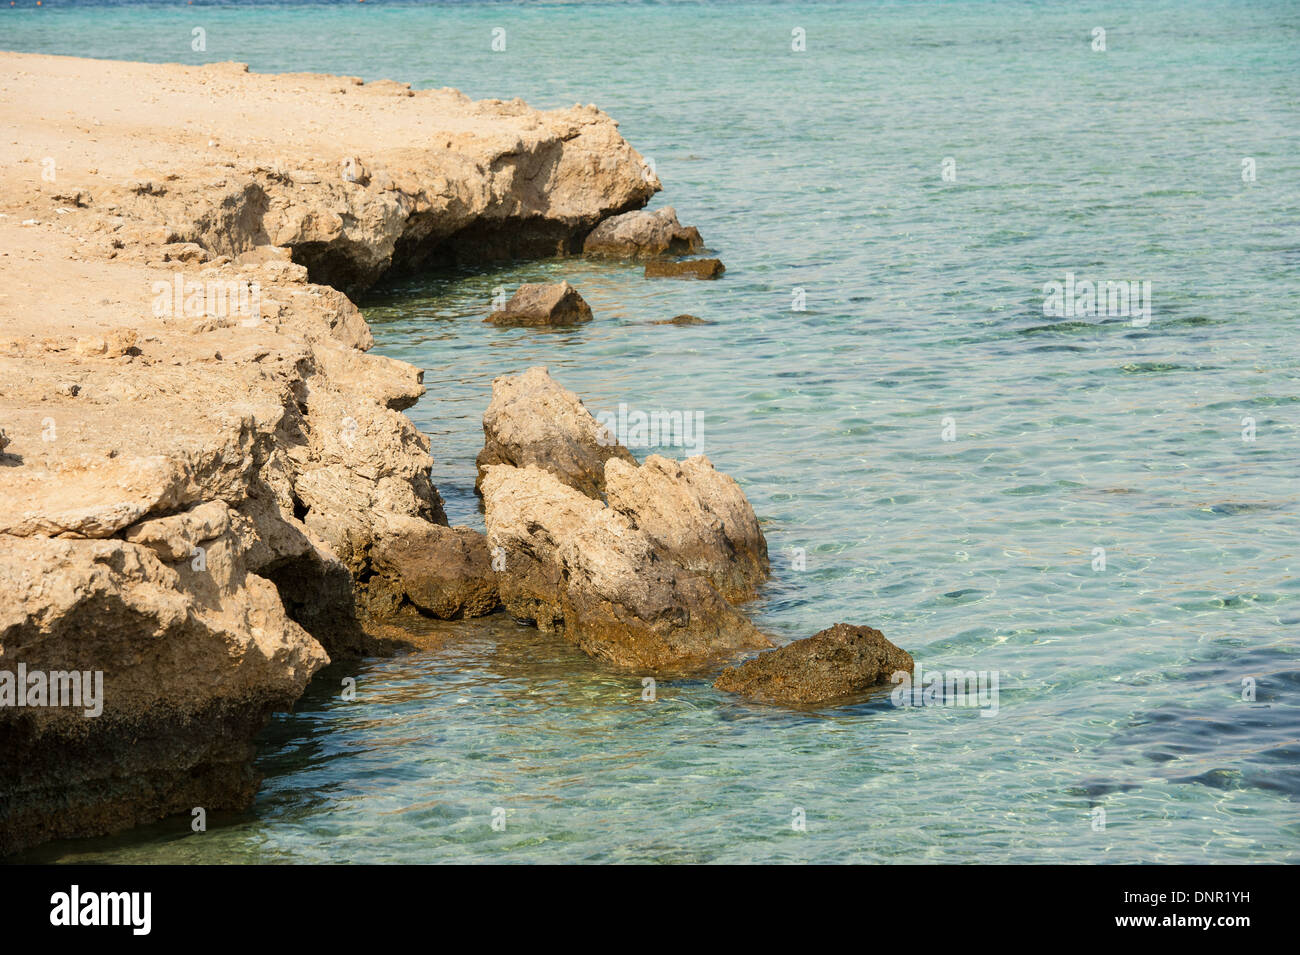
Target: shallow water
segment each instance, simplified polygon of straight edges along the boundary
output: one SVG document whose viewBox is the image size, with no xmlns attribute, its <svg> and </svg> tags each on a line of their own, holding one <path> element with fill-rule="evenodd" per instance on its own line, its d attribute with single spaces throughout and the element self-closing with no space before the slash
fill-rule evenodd
<svg viewBox="0 0 1300 955">
<path fill-rule="evenodd" d="M 641 675 L 616 672 L 503 617 L 453 627 L 446 648 L 329 672 L 264 735 L 264 787 L 250 813 L 220 817 L 200 836 L 183 819 L 108 839 L 45 847 L 35 857 L 85 861 L 849 861 L 1134 862 L 1300 861 L 1300 598 L 1296 477 L 1300 363 L 1294 327 L 1300 230 L 1300 9 L 1283 2 L 841 4 L 364 4 L 0 11 L 0 47 L 151 60 L 247 60 L 254 70 L 315 70 L 403 79 L 549 107 L 596 101 L 655 165 L 682 220 L 697 225 L 729 269 L 718 283 L 651 282 L 630 266 L 555 260 L 432 278 L 379 290 L 362 303 L 381 351 L 424 367 L 429 393 L 409 414 L 434 439 L 435 478 L 453 522 L 482 526 L 471 484 L 492 377 L 542 363 L 593 410 L 661 409 L 702 414 L 704 453 L 743 484 L 765 526 L 776 573 L 753 613 L 762 628 L 789 640 L 843 620 L 877 626 L 927 668 L 997 672 L 999 709 L 892 706 L 887 695 L 822 712 L 759 708 L 714 692 L 705 681 L 660 682 L 655 703 L 642 702 Z M 579 286 L 598 318 L 575 331 L 501 330 L 481 323 L 496 289 L 561 276 Z M 1068 271 L 1083 279 L 1151 281 L 1151 324 L 1136 328 L 1127 317 L 1046 318 L 1042 288 Z M 652 324 L 685 311 L 713 323 L 692 328 Z M 191 26 L 207 26 L 207 54 L 189 51 Z M 338 699 L 344 676 L 357 678 L 358 701 Z M 489 50 L 494 26 L 507 28 L 507 52 Z M 807 30 L 807 52 L 789 50 L 793 27 Z M 1095 25 L 1107 28 L 1107 52 L 1090 49 Z M 1257 181 L 1242 181 L 1242 158 L 1255 159 Z"/>
</svg>

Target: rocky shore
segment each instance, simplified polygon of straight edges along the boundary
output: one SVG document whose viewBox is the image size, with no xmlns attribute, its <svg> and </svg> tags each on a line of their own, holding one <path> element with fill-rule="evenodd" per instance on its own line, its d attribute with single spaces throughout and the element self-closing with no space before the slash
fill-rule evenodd
<svg viewBox="0 0 1300 955">
<path fill-rule="evenodd" d="M 473 102 L 454 90 L 414 91 L 404 84 L 319 75 L 252 75 L 239 63 L 187 68 L 0 53 L 0 153 L 10 171 L 0 196 L 0 670 L 46 674 L 41 699 L 15 705 L 0 694 L 0 856 L 55 838 L 106 833 L 176 813 L 246 807 L 256 790 L 252 740 L 273 712 L 290 707 L 329 659 L 400 650 L 415 638 L 386 622 L 405 609 L 444 619 L 480 616 L 501 608 L 611 664 L 646 672 L 714 672 L 737 657 L 773 647 L 740 608 L 760 592 L 769 570 L 765 536 L 739 485 L 704 458 L 636 460 L 542 367 L 496 380 L 477 466 L 488 534 L 449 526 L 430 476 L 430 443 L 403 413 L 424 394 L 419 368 L 368 353 L 373 338 L 349 295 L 395 273 L 507 257 L 580 253 L 646 263 L 647 275 L 717 278 L 724 271 L 717 259 L 678 260 L 705 248 L 672 209 L 638 212 L 660 186 L 610 118 L 590 105 L 543 113 L 517 100 Z M 807 703 L 858 690 L 912 660 L 874 631 L 836 629 L 761 656 L 718 684 L 760 701 Z M 525 288 L 489 321 L 525 325 L 592 321 L 591 310 L 568 283 Z M 50 700 L 72 694 L 71 677 L 103 680 L 98 716 Z"/>
<path fill-rule="evenodd" d="M 254 791 L 251 739 L 274 709 L 289 707 L 328 657 L 380 651 L 393 641 L 367 619 L 406 600 L 445 616 L 490 612 L 497 599 L 456 572 L 440 583 L 438 568 L 486 561 L 480 538 L 450 531 L 430 475 L 430 444 L 402 413 L 424 393 L 418 368 L 367 353 L 372 335 L 348 295 L 393 272 L 508 256 L 575 252 L 602 219 L 642 207 L 660 186 L 608 116 L 588 105 L 543 113 L 516 100 L 473 102 L 455 90 L 413 91 L 406 84 L 317 75 L 254 75 L 237 63 L 188 68 L 0 53 L 0 154 L 9 173 L 0 185 L 0 431 L 0 669 L 103 672 L 103 714 L 93 720 L 61 707 L 0 707 L 0 854 L 53 838 L 113 831 L 173 812 L 245 806 Z"/>
</svg>

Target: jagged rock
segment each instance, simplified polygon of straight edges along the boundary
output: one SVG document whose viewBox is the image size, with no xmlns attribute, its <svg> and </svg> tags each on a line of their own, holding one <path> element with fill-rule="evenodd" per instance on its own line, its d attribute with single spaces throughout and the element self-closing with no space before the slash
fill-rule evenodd
<svg viewBox="0 0 1300 955">
<path fill-rule="evenodd" d="M 230 529 L 206 542 L 205 561 L 166 564 L 148 547 L 125 541 L 0 537 L 0 639 L 4 670 L 101 672 L 103 714 L 88 718 L 79 707 L 0 708 L 0 762 L 5 768 L 0 817 L 0 855 L 52 838 L 101 834 L 200 806 L 210 809 L 246 809 L 257 784 L 251 768 L 252 740 L 274 710 L 289 707 L 328 658 L 318 642 L 287 617 L 273 583 L 248 572 L 241 542 Z M 167 548 L 167 532 L 156 537 Z"/>
<path fill-rule="evenodd" d="M 646 263 L 644 273 L 645 278 L 660 278 L 717 279 L 726 271 L 721 261 L 715 258 L 703 258 L 701 259 L 673 260 L 652 260 Z"/>
<path fill-rule="evenodd" d="M 660 552 L 654 541 L 621 514 L 574 490 L 540 467 L 489 466 L 483 483 L 489 546 L 505 558 L 499 577 L 503 605 L 517 618 L 535 622 L 543 630 L 557 632 L 590 654 L 620 666 L 656 670 L 693 669 L 750 649 L 770 646 L 770 642 L 702 577 L 687 571 Z"/>
<path fill-rule="evenodd" d="M 347 157 L 340 162 L 341 177 L 344 181 L 364 185 L 368 184 L 371 178 L 368 169 L 358 157 Z"/>
<path fill-rule="evenodd" d="M 390 616 L 406 601 L 428 614 L 442 620 L 482 616 L 495 610 L 499 603 L 497 586 L 485 535 L 466 527 L 448 527 L 412 521 L 405 532 L 387 536 L 374 543 L 370 559 L 374 574 L 368 585 L 369 609 L 378 617 Z"/>
<path fill-rule="evenodd" d="M 680 462 L 651 454 L 639 468 L 613 458 L 605 466 L 608 505 L 646 535 L 658 551 L 689 572 L 705 576 L 724 597 L 733 602 L 752 598 L 769 573 L 767 545 L 751 505 L 736 481 L 715 469 L 705 456 L 696 456 Z"/>
<path fill-rule="evenodd" d="M 604 508 L 592 516 L 561 545 L 559 556 L 565 579 L 562 601 L 563 636 L 591 655 L 619 666 L 653 671 L 695 669 L 749 650 L 769 647 L 772 643 L 735 609 L 704 578 L 684 571 L 659 555 L 651 540 L 616 512 Z"/>
<path fill-rule="evenodd" d="M 143 521 L 127 529 L 123 536 L 126 540 L 149 547 L 162 561 L 173 562 L 188 559 L 199 545 L 223 535 L 230 527 L 230 509 L 223 501 L 213 501 L 198 505 L 179 514 Z"/>
<path fill-rule="evenodd" d="M 92 179 L 95 203 L 62 218 L 62 228 L 22 227 L 51 219 L 50 196 L 19 176 L 0 181 L 0 273 L 6 292 L 0 359 L 0 417 L 12 442 L 0 462 L 0 659 L 65 661 L 104 670 L 111 710 L 98 720 L 37 720 L 33 711 L 0 728 L 0 852 L 60 836 L 111 831 L 174 811 L 246 806 L 255 788 L 251 742 L 272 709 L 289 706 L 326 655 L 375 652 L 355 606 L 377 579 L 419 602 L 427 575 L 405 580 L 389 566 L 424 572 L 410 562 L 372 567 L 375 544 L 416 524 L 446 524 L 431 480 L 429 442 L 402 413 L 423 391 L 416 368 L 366 353 L 374 338 L 345 291 L 433 263 L 579 251 L 582 238 L 605 217 L 642 206 L 660 187 L 609 116 L 589 107 L 542 112 L 520 103 L 474 102 L 456 91 L 402 90 L 323 77 L 249 74 L 246 67 L 156 65 L 2 53 L 7 101 L 20 102 L 9 158 L 17 162 L 21 143 L 57 142 Z M 155 310 L 155 285 L 170 286 L 181 272 L 184 282 L 260 284 L 260 315 Z M 177 123 L 202 103 L 203 124 Z M 41 262 L 42 282 L 27 282 L 31 261 Z M 217 158 L 211 130 L 222 130 Z"/>
<path fill-rule="evenodd" d="M 562 625 L 562 568 L 559 558 L 559 546 L 602 508 L 601 503 L 561 482 L 549 470 L 531 465 L 517 467 L 498 465 L 485 468 L 482 485 L 489 551 L 498 559 L 498 583 L 502 605 L 517 619 L 536 624 L 543 632 L 554 632 Z"/>
<path fill-rule="evenodd" d="M 593 316 L 590 308 L 574 287 L 566 281 L 558 283 L 528 283 L 521 285 L 502 310 L 493 311 L 485 321 L 493 324 L 515 326 L 544 326 L 577 324 L 591 321 Z"/>
<path fill-rule="evenodd" d="M 485 467 L 495 464 L 508 464 L 516 467 L 539 466 L 551 472 L 562 482 L 595 499 L 603 493 L 606 462 L 612 458 L 635 464 L 634 456 L 599 425 L 577 396 L 555 382 L 545 367 L 535 366 L 520 374 L 494 378 L 492 400 L 483 418 L 485 444 L 477 459 L 476 490 L 481 490 Z"/>
<path fill-rule="evenodd" d="M 698 230 L 693 227 L 684 227 L 679 222 L 672 206 L 652 211 L 639 210 L 610 217 L 602 221 L 586 238 L 583 248 L 584 255 L 601 257 L 640 258 L 665 255 L 685 255 L 703 251 L 704 245 Z"/>
<path fill-rule="evenodd" d="M 714 682 L 715 688 L 765 702 L 806 705 L 834 701 L 889 682 L 894 673 L 913 671 L 914 659 L 873 628 L 839 623 L 810 637 L 796 641 L 724 670 Z"/>
</svg>

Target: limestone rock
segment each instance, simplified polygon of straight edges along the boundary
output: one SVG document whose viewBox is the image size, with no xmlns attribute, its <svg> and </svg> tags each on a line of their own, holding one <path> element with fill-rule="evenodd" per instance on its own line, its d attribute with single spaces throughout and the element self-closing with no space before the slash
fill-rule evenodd
<svg viewBox="0 0 1300 955">
<path fill-rule="evenodd" d="M 693 227 L 684 227 L 679 222 L 674 208 L 670 206 L 653 211 L 639 210 L 609 217 L 601 222 L 586 238 L 582 251 L 588 256 L 627 258 L 642 258 L 666 255 L 686 255 L 702 251 L 704 246 L 698 230 Z"/>
<path fill-rule="evenodd" d="M 485 535 L 466 527 L 449 527 L 412 521 L 405 532 L 386 536 L 375 543 L 370 557 L 374 575 L 367 586 L 371 612 L 380 617 L 391 615 L 406 601 L 428 614 L 440 619 L 455 619 L 481 616 L 492 612 L 499 604 L 498 590 Z"/>
<path fill-rule="evenodd" d="M 565 637 L 591 655 L 622 667 L 651 671 L 696 669 L 749 650 L 768 647 L 772 644 L 703 578 L 683 571 L 677 565 L 659 556 L 651 540 L 614 511 L 603 509 L 589 518 L 560 548 L 559 556 L 565 578 L 562 603 Z"/>
<path fill-rule="evenodd" d="M 691 670 L 748 650 L 770 646 L 770 642 L 702 577 L 686 571 L 658 551 L 654 542 L 621 514 L 561 483 L 553 474 L 539 467 L 489 466 L 483 485 L 490 549 L 500 548 L 505 562 L 499 577 L 503 605 L 517 618 L 536 622 L 540 629 L 557 632 L 588 653 L 619 666 L 649 670 Z"/>
<path fill-rule="evenodd" d="M 687 571 L 705 576 L 724 597 L 733 602 L 752 598 L 769 573 L 767 545 L 753 510 L 737 482 L 715 469 L 705 456 L 696 456 L 680 462 L 653 454 L 638 468 L 616 459 L 606 463 L 606 489 L 609 506 L 645 534 L 658 551 Z"/>
<path fill-rule="evenodd" d="M 896 672 L 913 672 L 913 658 L 885 638 L 877 629 L 840 623 L 809 637 L 791 643 L 724 670 L 714 683 L 715 688 L 765 702 L 803 705 L 831 702 L 889 682 Z"/>
<path fill-rule="evenodd" d="M 200 805 L 211 809 L 244 809 L 251 800 L 257 780 L 251 770 L 252 740 L 274 710 L 289 707 L 328 658 L 318 642 L 287 617 L 272 583 L 248 572 L 239 540 L 229 530 L 209 542 L 202 571 L 188 563 L 164 564 L 150 548 L 124 541 L 0 537 L 0 655 L 4 670 L 101 672 L 103 713 L 92 718 L 76 707 L 0 708 L 0 762 L 6 769 L 0 828 L 0 854 L 53 838 L 106 833 Z"/>
<path fill-rule="evenodd" d="M 593 316 L 590 308 L 574 287 L 566 281 L 558 283 L 523 283 L 503 308 L 492 312 L 485 321 L 493 324 L 515 326 L 545 326 L 578 324 L 591 321 Z"/>
<path fill-rule="evenodd" d="M 592 516 L 602 510 L 602 504 L 558 480 L 551 471 L 532 465 L 517 467 L 498 465 L 485 468 L 482 486 L 486 509 L 488 549 L 499 558 L 498 586 L 503 607 L 517 619 L 533 623 L 546 633 L 558 630 L 562 622 L 563 579 L 559 548 Z"/>
<path fill-rule="evenodd" d="M 599 425 L 577 396 L 555 382 L 545 367 L 535 366 L 518 375 L 497 377 L 493 382 L 493 398 L 483 418 L 485 444 L 477 459 L 478 473 L 476 488 L 480 493 L 485 468 L 493 464 L 507 464 L 519 467 L 534 465 L 550 471 L 562 482 L 589 496 L 598 498 L 604 490 L 606 462 L 612 458 L 635 464 L 634 456 Z"/>
<path fill-rule="evenodd" d="M 644 273 L 645 278 L 677 278 L 710 280 L 719 278 L 725 271 L 723 264 L 717 258 L 702 258 L 698 259 L 674 260 L 652 260 L 646 263 Z"/>
<path fill-rule="evenodd" d="M 0 659 L 103 670 L 108 701 L 102 718 L 69 720 L 55 713 L 0 711 L 1 752 L 0 852 L 61 836 L 106 832 L 192 808 L 244 807 L 256 789 L 251 743 L 271 710 L 291 705 L 326 656 L 376 652 L 357 607 L 375 581 L 409 601 L 474 613 L 491 598 L 481 586 L 482 545 L 450 530 L 430 477 L 430 443 L 402 413 L 424 392 L 417 368 L 366 353 L 374 337 L 346 292 L 428 264 L 580 251 L 581 241 L 603 218 L 643 206 L 660 187 L 610 117 L 591 107 L 539 112 L 520 102 L 474 102 L 456 91 L 419 91 L 326 76 L 249 74 L 246 67 L 161 65 L 0 53 L 7 65 L 5 98 L 23 105 L 5 150 L 15 163 L 32 142 L 54 142 L 93 178 L 94 200 L 50 229 L 50 196 L 19 176 L 0 183 L 0 272 L 6 292 L 0 359 L 0 569 Z M 418 554 L 376 545 L 441 537 L 478 583 L 448 596 Z M 253 315 L 166 293 L 179 277 L 184 285 L 261 286 L 261 308 Z M 30 262 L 41 263 L 42 281 L 27 281 Z"/>
</svg>

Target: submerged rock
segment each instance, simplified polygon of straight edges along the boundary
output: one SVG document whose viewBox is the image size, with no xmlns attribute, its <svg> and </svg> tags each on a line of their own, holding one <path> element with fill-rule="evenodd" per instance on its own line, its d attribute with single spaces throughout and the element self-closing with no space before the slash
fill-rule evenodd
<svg viewBox="0 0 1300 955">
<path fill-rule="evenodd" d="M 643 275 L 647 278 L 663 277 L 670 278 L 717 279 L 726 271 L 721 261 L 715 258 L 703 258 L 705 259 L 667 260 L 653 260 L 646 263 Z"/>
<path fill-rule="evenodd" d="M 535 366 L 518 375 L 497 377 L 493 382 L 493 398 L 483 418 L 485 445 L 477 457 L 476 490 L 481 491 L 485 468 L 494 464 L 508 464 L 516 467 L 537 466 L 550 471 L 563 483 L 590 497 L 597 498 L 603 493 L 606 461 L 616 459 L 636 464 L 632 454 L 602 428 L 576 395 L 555 382 L 545 367 Z"/>
<path fill-rule="evenodd" d="M 697 229 L 680 225 L 674 207 L 667 207 L 653 211 L 639 210 L 609 217 L 601 222 L 587 237 L 582 250 L 586 256 L 629 258 L 692 254 L 704 250 L 703 242 Z"/>
<path fill-rule="evenodd" d="M 499 604 L 498 590 L 485 535 L 466 527 L 450 527 L 411 521 L 402 531 L 377 541 L 371 552 L 371 565 L 375 574 L 367 584 L 368 608 L 378 618 L 390 617 L 407 601 L 424 613 L 440 619 L 455 619 L 482 616 L 492 612 Z"/>
<path fill-rule="evenodd" d="M 615 459 L 606 463 L 606 489 L 609 506 L 625 517 L 649 539 L 657 551 L 686 571 L 706 577 L 727 600 L 734 602 L 752 598 L 769 573 L 767 545 L 753 509 L 735 480 L 716 470 L 705 456 L 696 456 L 680 462 L 652 454 L 639 468 Z"/>
<path fill-rule="evenodd" d="M 740 665 L 725 669 L 714 683 L 716 689 L 737 693 L 758 701 L 789 704 L 811 704 L 827 702 L 846 697 L 878 685 L 887 684 L 895 672 L 913 672 L 914 662 L 910 655 L 893 644 L 876 629 L 839 623 L 814 635 L 762 654 Z"/>
<path fill-rule="evenodd" d="M 488 466 L 483 485 L 489 546 L 501 556 L 500 587 L 503 604 L 514 616 L 560 634 L 590 654 L 620 666 L 648 669 L 690 669 L 752 649 L 770 646 L 770 642 L 724 599 L 706 578 L 685 570 L 622 514 L 573 490 L 541 467 Z"/>
<path fill-rule="evenodd" d="M 570 283 L 565 281 L 558 283 L 529 283 L 521 285 L 502 310 L 493 311 L 485 321 L 493 324 L 515 326 L 545 326 L 578 324 L 591 321 L 593 316 L 590 307 Z"/>
<path fill-rule="evenodd" d="M 651 324 L 662 325 L 690 326 L 714 324 L 691 314 L 681 314 L 670 319 L 655 322 Z"/>
</svg>

